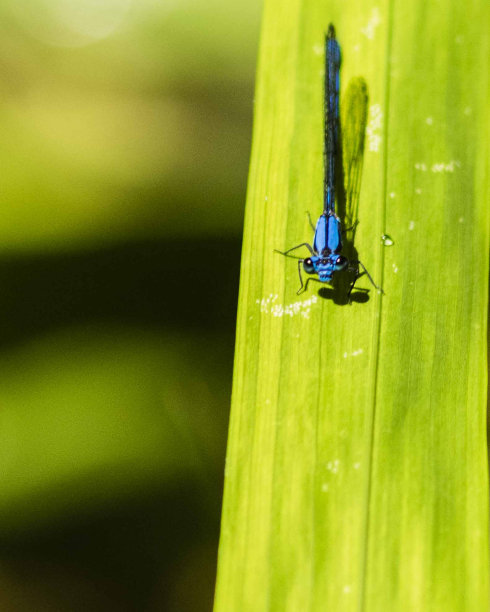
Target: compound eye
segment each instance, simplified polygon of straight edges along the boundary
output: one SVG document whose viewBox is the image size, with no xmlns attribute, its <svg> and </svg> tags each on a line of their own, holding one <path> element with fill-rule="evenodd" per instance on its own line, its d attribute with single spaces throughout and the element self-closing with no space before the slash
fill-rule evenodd
<svg viewBox="0 0 490 612">
<path fill-rule="evenodd" d="M 344 270 L 347 266 L 348 264 L 348 260 L 345 256 L 340 256 L 336 259 L 335 264 L 335 270 L 338 271 Z"/>
<path fill-rule="evenodd" d="M 303 267 L 306 273 L 311 274 L 313 274 L 315 271 L 313 263 L 311 259 L 312 258 L 308 258 L 303 261 Z"/>
</svg>

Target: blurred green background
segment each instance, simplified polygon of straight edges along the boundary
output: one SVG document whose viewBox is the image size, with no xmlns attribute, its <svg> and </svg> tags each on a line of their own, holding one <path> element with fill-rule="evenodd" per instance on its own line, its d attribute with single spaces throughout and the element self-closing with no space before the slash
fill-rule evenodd
<svg viewBox="0 0 490 612">
<path fill-rule="evenodd" d="M 33 0 L 28 4 L 7 0 L 0 5 L 0 189 L 2 209 L 0 220 L 0 467 L 0 611 L 177 611 L 211 610 L 213 596 L 232 367 L 242 222 L 252 121 L 253 86 L 260 17 L 260 0 L 137 0 Z"/>
</svg>

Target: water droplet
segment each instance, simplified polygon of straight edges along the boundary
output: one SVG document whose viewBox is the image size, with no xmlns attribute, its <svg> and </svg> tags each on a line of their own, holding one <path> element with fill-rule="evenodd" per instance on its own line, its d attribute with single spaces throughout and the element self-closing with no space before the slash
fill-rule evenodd
<svg viewBox="0 0 490 612">
<path fill-rule="evenodd" d="M 384 246 L 390 246 L 394 245 L 394 241 L 389 235 L 385 234 L 383 234 L 381 238 L 382 241 Z"/>
</svg>

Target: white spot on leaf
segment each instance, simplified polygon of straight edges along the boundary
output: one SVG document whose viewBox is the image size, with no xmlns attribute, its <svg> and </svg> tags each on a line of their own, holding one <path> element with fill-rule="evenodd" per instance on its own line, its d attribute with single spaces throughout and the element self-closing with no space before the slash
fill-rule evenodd
<svg viewBox="0 0 490 612">
<path fill-rule="evenodd" d="M 369 20 L 367 24 L 364 28 L 361 28 L 361 33 L 365 36 L 370 40 L 373 40 L 375 35 L 375 31 L 381 22 L 380 13 L 378 8 L 374 7 L 371 12 Z"/>
<path fill-rule="evenodd" d="M 448 163 L 443 162 L 432 164 L 431 171 L 435 173 L 452 172 L 457 168 L 461 167 L 461 162 L 454 160 L 447 162 Z"/>
<path fill-rule="evenodd" d="M 261 312 L 277 317 L 288 316 L 292 317 L 296 315 L 299 315 L 305 318 L 309 318 L 311 307 L 314 304 L 318 301 L 318 297 L 315 294 L 306 300 L 298 301 L 288 304 L 276 304 L 279 295 L 270 294 L 267 298 L 257 299 L 256 302 L 260 307 Z"/>
<path fill-rule="evenodd" d="M 368 142 L 368 150 L 374 152 L 378 152 L 381 144 L 381 134 L 379 133 L 382 127 L 382 122 L 383 118 L 381 108 L 379 104 L 373 104 L 369 110 L 369 121 L 366 130 L 366 134 Z"/>
</svg>

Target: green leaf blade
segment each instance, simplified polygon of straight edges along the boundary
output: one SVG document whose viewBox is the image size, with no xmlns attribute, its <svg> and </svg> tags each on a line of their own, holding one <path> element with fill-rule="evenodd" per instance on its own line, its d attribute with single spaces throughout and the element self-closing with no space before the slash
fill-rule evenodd
<svg viewBox="0 0 490 612">
<path fill-rule="evenodd" d="M 486 332 L 489 226 L 485 112 L 488 90 L 484 66 L 488 42 L 484 27 L 485 5 L 479 1 L 466 8 L 448 0 L 442 13 L 420 2 L 409 6 L 361 4 L 343 7 L 333 1 L 328 8 L 315 1 L 285 5 L 273 0 L 266 4 L 258 77 L 256 116 L 244 239 L 233 400 L 227 464 L 215 610 L 485 610 L 487 599 L 487 524 L 488 496 L 485 432 L 486 380 Z M 323 34 L 330 21 L 334 22 L 343 52 L 341 114 L 349 82 L 360 76 L 367 85 L 369 111 L 362 168 L 350 178 L 346 171 L 346 199 L 356 200 L 355 179 L 360 185 L 354 249 L 386 294 L 381 296 L 371 289 L 368 301 L 342 306 L 311 283 L 307 294 L 297 297 L 297 265 L 275 253 L 312 238 L 305 210 L 316 216 L 321 212 Z M 348 157 L 353 136 L 344 127 L 344 152 Z M 386 232 L 395 239 L 394 247 L 384 247 L 380 238 Z M 367 279 L 358 286 L 370 289 Z"/>
</svg>

